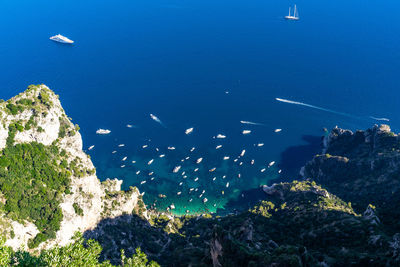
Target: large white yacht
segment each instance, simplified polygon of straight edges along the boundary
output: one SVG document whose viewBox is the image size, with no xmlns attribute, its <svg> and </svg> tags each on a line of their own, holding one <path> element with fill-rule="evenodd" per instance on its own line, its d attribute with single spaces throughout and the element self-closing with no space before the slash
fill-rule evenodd
<svg viewBox="0 0 400 267">
<path fill-rule="evenodd" d="M 62 43 L 71 44 L 75 42 L 66 37 L 61 35 L 62 34 L 57 34 L 57 35 L 50 37 L 50 41 L 51 40 Z"/>
<path fill-rule="evenodd" d="M 285 19 L 290 20 L 299 20 L 299 17 L 296 5 L 294 5 L 294 12 L 292 16 L 291 13 L 291 9 L 289 6 L 289 12 L 288 16 L 285 16 Z"/>
</svg>

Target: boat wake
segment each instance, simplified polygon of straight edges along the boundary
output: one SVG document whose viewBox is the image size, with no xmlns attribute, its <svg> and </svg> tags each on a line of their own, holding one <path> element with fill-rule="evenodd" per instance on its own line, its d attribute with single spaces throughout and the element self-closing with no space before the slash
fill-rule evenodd
<svg viewBox="0 0 400 267">
<path fill-rule="evenodd" d="M 381 121 L 391 121 L 387 118 L 370 116 L 357 116 L 346 113 L 333 110 L 324 108 L 322 107 L 316 106 L 309 104 L 301 102 L 294 101 L 280 98 L 274 98 L 278 101 L 285 103 L 299 105 L 315 109 L 336 114 L 353 118 L 365 120 L 370 119 Z"/>
<path fill-rule="evenodd" d="M 240 121 L 240 123 L 250 125 L 256 125 L 263 126 L 264 124 L 263 123 L 259 123 L 248 121 Z"/>
<path fill-rule="evenodd" d="M 278 98 L 274 98 L 278 101 L 290 104 L 300 105 L 303 106 L 319 110 L 332 113 L 335 114 L 349 117 L 354 118 L 361 118 L 357 116 L 356 116 L 346 113 L 320 107 L 305 103 L 284 99 Z"/>
<path fill-rule="evenodd" d="M 369 118 L 380 121 L 391 121 L 387 118 L 382 118 L 370 116 Z"/>
</svg>

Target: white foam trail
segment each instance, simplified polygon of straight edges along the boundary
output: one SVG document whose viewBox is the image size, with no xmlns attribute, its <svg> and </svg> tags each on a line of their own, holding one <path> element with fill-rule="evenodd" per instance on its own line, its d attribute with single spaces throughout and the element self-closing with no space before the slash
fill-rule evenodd
<svg viewBox="0 0 400 267">
<path fill-rule="evenodd" d="M 157 122 L 164 127 L 165 127 L 165 126 L 161 120 L 156 116 L 152 114 L 150 114 L 151 119 L 152 119 Z"/>
<path fill-rule="evenodd" d="M 265 124 L 255 122 L 247 121 L 241 121 L 239 122 L 243 124 L 254 125 L 260 125 L 261 126 Z"/>
<path fill-rule="evenodd" d="M 287 99 L 275 98 L 278 101 L 286 103 L 291 104 L 299 105 L 311 108 L 323 111 L 332 113 L 349 117 L 355 118 L 359 118 L 359 117 L 349 114 L 332 110 L 308 104 L 300 102 L 288 100 Z"/>
<path fill-rule="evenodd" d="M 380 121 L 391 121 L 387 118 L 382 118 L 370 116 L 369 118 Z"/>
</svg>

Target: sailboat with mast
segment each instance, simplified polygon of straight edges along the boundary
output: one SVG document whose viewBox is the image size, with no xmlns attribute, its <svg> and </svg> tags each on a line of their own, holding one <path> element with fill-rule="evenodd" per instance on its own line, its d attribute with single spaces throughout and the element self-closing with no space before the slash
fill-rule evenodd
<svg viewBox="0 0 400 267">
<path fill-rule="evenodd" d="M 294 5 L 294 12 L 292 16 L 291 13 L 291 7 L 289 7 L 289 13 L 286 17 L 285 15 L 285 19 L 290 20 L 299 20 L 299 19 L 298 13 L 296 5 Z"/>
</svg>

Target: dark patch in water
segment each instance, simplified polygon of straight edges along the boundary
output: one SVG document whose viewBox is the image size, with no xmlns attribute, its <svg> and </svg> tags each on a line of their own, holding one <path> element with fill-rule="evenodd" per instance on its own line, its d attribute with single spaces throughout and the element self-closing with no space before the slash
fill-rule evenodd
<svg viewBox="0 0 400 267">
<path fill-rule="evenodd" d="M 302 167 L 317 154 L 321 152 L 321 147 L 322 137 L 318 136 L 307 135 L 303 135 L 302 139 L 308 143 L 308 144 L 289 147 L 281 153 L 280 160 L 278 166 L 282 171 L 279 181 L 290 181 L 299 178 L 299 172 Z"/>
<path fill-rule="evenodd" d="M 255 205 L 261 200 L 265 199 L 265 194 L 261 187 L 257 188 L 255 188 L 247 190 L 242 191 L 237 199 L 233 199 L 228 202 L 225 206 L 224 209 L 217 209 L 217 214 L 223 216 L 221 215 L 225 215 L 229 213 L 233 213 L 250 209 L 251 208 Z"/>
</svg>

